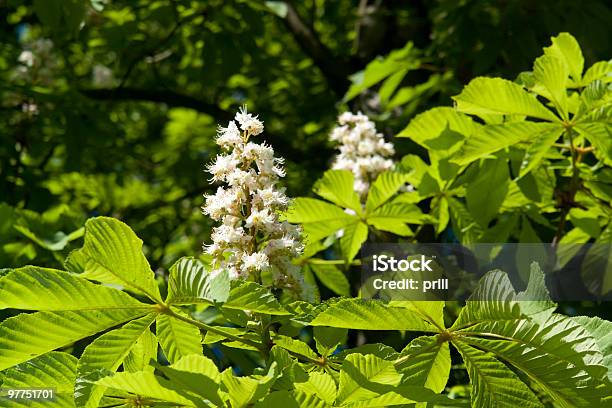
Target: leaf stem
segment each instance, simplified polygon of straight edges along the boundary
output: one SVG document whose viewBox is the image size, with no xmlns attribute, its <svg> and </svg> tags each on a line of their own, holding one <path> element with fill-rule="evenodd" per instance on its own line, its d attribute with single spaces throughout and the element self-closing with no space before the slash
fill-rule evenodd
<svg viewBox="0 0 612 408">
<path fill-rule="evenodd" d="M 265 354 L 265 350 L 263 345 L 248 339 L 245 339 L 235 335 L 227 332 L 220 328 L 213 326 L 208 325 L 202 322 L 186 317 L 180 315 L 172 311 L 170 307 L 164 308 L 162 313 L 164 313 L 177 319 L 187 323 L 195 326 L 202 330 L 209 331 L 216 334 L 220 335 L 228 339 L 242 343 L 248 345 L 257 349 Z"/>
</svg>

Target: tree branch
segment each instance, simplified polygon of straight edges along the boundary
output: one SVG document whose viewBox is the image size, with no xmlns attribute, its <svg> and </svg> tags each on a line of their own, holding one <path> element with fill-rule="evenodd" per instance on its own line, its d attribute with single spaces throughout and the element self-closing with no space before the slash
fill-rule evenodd
<svg viewBox="0 0 612 408">
<path fill-rule="evenodd" d="M 169 90 L 161 90 L 126 87 L 121 88 L 103 89 L 81 89 L 80 93 L 92 99 L 102 101 L 143 101 L 163 103 L 169 106 L 190 108 L 213 117 L 217 123 L 227 123 L 235 117 L 232 113 L 222 109 L 216 105 L 201 100 L 191 96 L 182 94 Z M 289 141 L 286 136 L 277 135 L 271 132 L 266 130 L 267 140 L 276 151 L 283 157 L 293 162 L 298 163 L 305 161 L 304 152 L 291 146 Z M 315 155 L 315 160 L 325 160 L 331 155 L 332 151 L 324 146 L 316 146 L 319 155 Z"/>
<path fill-rule="evenodd" d="M 219 121 L 228 121 L 232 119 L 233 115 L 214 104 L 209 103 L 188 95 L 182 94 L 168 90 L 161 90 L 126 87 L 121 88 L 105 89 L 86 89 L 80 90 L 80 93 L 92 99 L 99 100 L 114 101 L 123 100 L 146 101 L 164 103 L 170 106 L 190 108 L 212 116 Z"/>
<path fill-rule="evenodd" d="M 352 73 L 352 69 L 348 61 L 333 55 L 331 51 L 320 41 L 313 27 L 305 23 L 291 2 L 285 2 L 287 9 L 287 13 L 283 20 L 285 25 L 301 48 L 312 60 L 326 78 L 332 90 L 340 96 L 343 96 L 350 84 L 348 77 Z"/>
</svg>

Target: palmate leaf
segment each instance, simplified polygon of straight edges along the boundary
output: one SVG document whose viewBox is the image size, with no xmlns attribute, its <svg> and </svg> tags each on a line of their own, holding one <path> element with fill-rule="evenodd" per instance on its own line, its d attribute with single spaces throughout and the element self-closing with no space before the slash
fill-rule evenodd
<svg viewBox="0 0 612 408">
<path fill-rule="evenodd" d="M 7 319 L 0 323 L 0 371 L 48 352 L 71 344 L 80 339 L 93 335 L 102 331 L 147 314 L 147 310 L 139 309 L 118 309 L 116 310 L 92 310 L 57 312 L 49 312 L 45 311 L 28 314 L 21 314 Z"/>
<path fill-rule="evenodd" d="M 549 298 L 544 283 L 544 276 L 537 264 L 533 263 L 529 282 L 526 291 L 516 294 L 504 272 L 492 271 L 485 275 L 463 309 L 451 330 L 450 340 L 464 356 L 475 391 L 472 404 L 477 407 L 492 401 L 485 394 L 498 393 L 502 396 L 511 391 L 505 384 L 500 384 L 501 376 L 507 375 L 504 364 L 491 361 L 484 352 L 490 353 L 523 373 L 538 389 L 547 394 L 561 407 L 582 407 L 597 406 L 601 398 L 600 386 L 607 372 L 602 354 L 597 343 L 589 332 L 572 319 L 551 313 L 555 305 Z M 521 391 L 514 396 L 524 399 L 523 403 L 528 405 L 530 398 Z M 486 390 L 487 384 L 500 388 L 496 391 Z M 520 391 L 521 387 L 515 384 L 510 386 Z M 475 385 L 479 380 L 481 385 L 480 389 Z M 473 362 L 468 364 L 470 357 Z"/>
<path fill-rule="evenodd" d="M 10 400 L 5 398 L 1 400 L 2 407 L 7 408 L 27 407 L 42 408 L 51 406 L 59 408 L 75 408 L 75 403 L 73 397 L 77 363 L 76 357 L 66 353 L 52 352 L 7 370 L 0 374 L 0 386 L 5 389 L 38 388 L 44 389 L 53 388 L 55 398 L 52 403 L 47 400 Z"/>
<path fill-rule="evenodd" d="M 439 395 L 432 391 L 423 387 L 411 385 L 400 385 L 402 376 L 396 369 L 393 361 L 385 360 L 374 355 L 354 353 L 348 355 L 343 361 L 339 381 L 339 388 L 336 400 L 336 405 L 354 408 L 361 407 L 381 407 L 411 404 L 417 402 L 455 406 L 464 406 L 462 404 Z"/>
<path fill-rule="evenodd" d="M 452 344 L 461 349 L 457 342 L 466 343 L 493 354 L 525 373 L 528 377 L 561 406 L 568 407 L 588 407 L 596 405 L 600 400 L 601 396 L 596 388 L 608 371 L 603 365 L 603 359 L 595 341 L 587 331 L 569 318 L 558 315 L 554 315 L 539 324 L 526 318 L 522 319 L 480 323 L 459 332 L 463 336 Z"/>
<path fill-rule="evenodd" d="M 369 191 L 366 203 L 366 209 L 369 213 L 379 207 L 392 197 L 400 188 L 408 182 L 408 175 L 390 171 L 386 171 L 379 175 L 372 184 Z"/>
<path fill-rule="evenodd" d="M 316 316 L 309 324 L 313 326 L 327 326 L 341 328 L 368 330 L 408 330 L 413 331 L 436 332 L 440 331 L 435 326 L 417 315 L 404 308 L 394 307 L 389 306 L 377 300 L 366 300 L 354 298 L 342 299 L 332 304 Z"/>
<path fill-rule="evenodd" d="M 461 112 L 477 115 L 487 115 L 494 114 L 511 115 L 511 114 L 522 115 L 552 121 L 560 121 L 556 115 L 541 104 L 538 100 L 519 85 L 504 79 L 498 78 L 491 78 L 479 77 L 474 79 L 463 89 L 461 93 L 453 98 L 455 100 L 457 109 Z"/>
<path fill-rule="evenodd" d="M 309 242 L 313 242 L 327 237 L 357 220 L 355 216 L 350 215 L 346 213 L 339 207 L 321 200 L 301 197 L 295 199 L 286 214 L 287 221 L 301 224 Z"/>
<path fill-rule="evenodd" d="M 0 280 L 1 307 L 28 310 L 41 310 L 37 313 L 17 315 L 0 323 L 0 370 L 22 362 L 60 347 L 66 346 L 78 340 L 154 311 L 153 306 L 142 303 L 118 290 L 93 284 L 84 279 L 65 272 L 33 267 L 26 267 L 13 271 Z M 41 331 L 46 336 L 40 336 Z"/>
<path fill-rule="evenodd" d="M 169 362 L 176 362 L 183 357 L 194 354 L 202 354 L 202 337 L 199 329 L 195 326 L 171 316 L 164 314 L 157 316 L 156 325 L 156 335 L 164 353 Z M 177 314 L 183 314 L 180 310 L 172 310 Z"/>
<path fill-rule="evenodd" d="M 200 261 L 194 258 L 188 257 L 183 257 L 170 268 L 170 273 L 168 281 L 168 294 L 166 300 L 166 304 L 186 304 L 223 302 L 227 300 L 230 288 L 229 277 L 227 271 L 223 271 L 215 276 L 211 275 L 205 265 Z"/>
<path fill-rule="evenodd" d="M 77 369 L 78 377 L 75 386 L 75 400 L 80 407 L 95 408 L 103 395 L 104 391 L 103 387 L 95 385 L 88 381 L 83 381 L 82 377 L 87 376 L 90 372 L 105 369 L 113 372 L 117 370 L 136 343 L 148 329 L 155 319 L 157 313 L 151 313 L 141 318 L 134 320 L 126 324 L 122 327 L 108 332 L 97 338 L 90 344 L 86 348 L 79 360 Z"/>
<path fill-rule="evenodd" d="M 465 344 L 460 343 L 456 346 L 461 354 L 466 365 L 472 387 L 471 398 L 471 405 L 475 408 L 485 407 L 506 408 L 522 407 L 527 408 L 544 408 L 531 390 L 509 369 L 503 364 L 495 359 L 492 355 Z"/>
<path fill-rule="evenodd" d="M 341 207 L 351 209 L 359 214 L 362 210 L 360 201 L 358 195 L 354 189 L 354 177 L 351 171 L 344 170 L 327 170 L 324 174 L 313 186 L 313 191 L 318 195 Z"/>
<path fill-rule="evenodd" d="M 450 373 L 451 363 L 449 347 L 447 341 L 441 341 L 437 336 L 422 336 L 413 340 L 402 350 L 399 360 L 402 362 L 396 365 L 397 370 L 403 374 L 402 383 L 413 385 L 420 385 L 439 393 L 445 388 Z"/>
<path fill-rule="evenodd" d="M 65 264 L 69 271 L 79 273 L 81 277 L 109 284 L 119 285 L 135 292 L 145 295 L 155 302 L 161 303 L 161 297 L 151 269 L 142 251 L 142 242 L 128 226 L 120 221 L 109 217 L 96 217 L 88 220 L 85 225 L 85 231 L 84 246 L 70 254 Z"/>
<path fill-rule="evenodd" d="M 480 127 L 476 132 L 469 137 L 461 148 L 453 157 L 453 161 L 461 165 L 466 165 L 480 158 L 522 141 L 532 140 L 555 130 L 562 130 L 561 126 L 554 124 L 523 121 L 524 122 L 510 122 L 501 124 L 489 125 Z"/>
</svg>

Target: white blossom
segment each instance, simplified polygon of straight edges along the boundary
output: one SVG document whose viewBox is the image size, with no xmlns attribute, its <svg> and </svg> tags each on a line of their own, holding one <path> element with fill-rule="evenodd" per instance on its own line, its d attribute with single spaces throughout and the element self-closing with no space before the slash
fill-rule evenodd
<svg viewBox="0 0 612 408">
<path fill-rule="evenodd" d="M 263 133 L 263 122 L 242 107 L 227 127 L 219 127 L 216 142 L 225 152 L 219 155 L 207 167 L 212 182 L 223 183 L 214 194 L 205 195 L 205 204 L 202 209 L 204 214 L 220 224 L 214 228 L 211 234 L 212 244 L 204 245 L 204 251 L 213 257 L 213 274 L 226 269 L 232 279 L 252 279 L 266 285 L 282 289 L 300 298 L 311 300 L 313 292 L 304 281 L 299 266 L 293 265 L 292 260 L 300 255 L 303 248 L 300 228 L 279 219 L 279 212 L 287 209 L 289 201 L 282 188 L 277 186 L 280 177 L 284 177 L 283 160 L 275 157 L 273 148 L 265 143 L 259 144 L 249 141 L 250 137 Z"/>
<path fill-rule="evenodd" d="M 330 134 L 330 140 L 339 144 L 338 148 L 340 152 L 336 157 L 332 166 L 333 169 L 352 171 L 354 178 L 354 189 L 358 192 L 362 199 L 366 197 L 371 184 L 379 174 L 392 168 L 394 163 L 391 157 L 395 153 L 393 145 L 385 141 L 383 135 L 377 132 L 375 125 L 367 116 L 360 113 L 354 114 L 350 112 L 344 112 L 338 118 L 339 126 L 335 127 Z"/>
<path fill-rule="evenodd" d="M 104 88 L 112 87 L 115 83 L 115 78 L 112 69 L 104 65 L 100 64 L 96 64 L 93 68 L 92 73 L 92 82 L 93 86 L 98 87 L 106 87 Z"/>
<path fill-rule="evenodd" d="M 258 119 L 258 117 L 248 113 L 246 106 L 243 106 L 235 116 L 235 120 L 240 124 L 240 128 L 244 131 L 250 136 L 253 135 L 253 136 L 258 135 L 263 132 L 264 127 L 262 122 Z"/>
</svg>

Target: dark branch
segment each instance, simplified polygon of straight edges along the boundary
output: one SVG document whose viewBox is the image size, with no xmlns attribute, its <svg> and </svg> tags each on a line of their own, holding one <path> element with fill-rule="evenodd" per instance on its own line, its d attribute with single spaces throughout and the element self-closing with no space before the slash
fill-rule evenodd
<svg viewBox="0 0 612 408">
<path fill-rule="evenodd" d="M 79 91 L 84 95 L 94 100 L 107 101 L 146 101 L 150 102 L 163 103 L 169 106 L 190 108 L 213 117 L 217 123 L 226 123 L 234 118 L 234 114 L 222 109 L 215 105 L 190 96 L 167 90 L 153 90 L 138 88 L 122 87 L 124 88 L 102 89 L 85 89 Z M 291 146 L 291 144 L 286 137 L 282 137 L 266 131 L 268 141 L 281 156 L 291 161 L 299 163 L 305 161 L 304 152 Z M 324 156 L 316 156 L 318 159 L 322 157 L 326 159 L 331 153 L 322 146 L 318 146 L 319 151 Z"/>
<path fill-rule="evenodd" d="M 333 55 L 331 51 L 321 42 L 313 28 L 305 23 L 295 8 L 291 3 L 286 2 L 287 8 L 287 14 L 283 20 L 286 26 L 304 52 L 310 57 L 326 78 L 333 91 L 339 96 L 343 96 L 347 89 L 350 83 L 348 78 L 352 71 L 348 61 Z"/>
<path fill-rule="evenodd" d="M 84 95 L 92 99 L 98 100 L 115 101 L 125 100 L 146 101 L 164 103 L 170 106 L 190 108 L 212 116 L 218 121 L 226 122 L 232 119 L 233 115 L 214 104 L 208 103 L 194 97 L 167 90 L 160 90 L 126 87 L 121 88 L 107 89 L 85 89 L 79 91 Z"/>
</svg>

